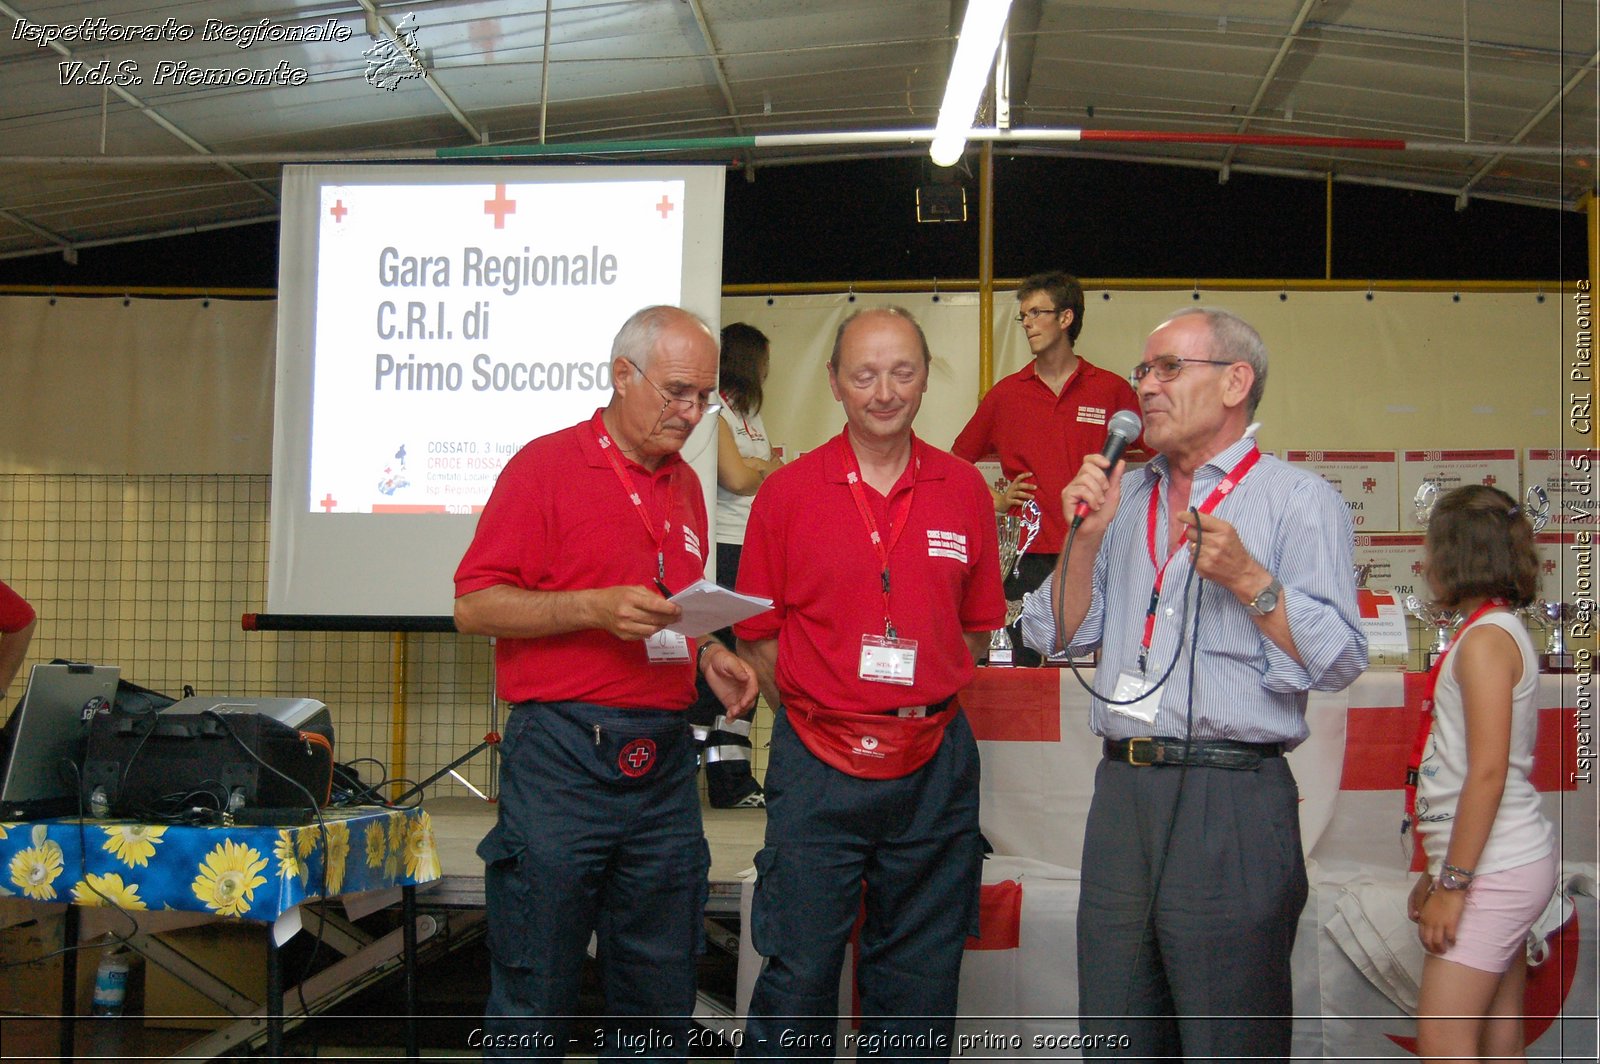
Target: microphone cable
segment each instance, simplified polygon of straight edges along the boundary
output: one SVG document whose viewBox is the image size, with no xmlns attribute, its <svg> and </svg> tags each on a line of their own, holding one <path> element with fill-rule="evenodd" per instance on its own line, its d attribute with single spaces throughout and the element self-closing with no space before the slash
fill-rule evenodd
<svg viewBox="0 0 1600 1064">
<path fill-rule="evenodd" d="M 1191 565 L 1185 580 L 1180 619 L 1180 636 L 1175 642 L 1173 656 L 1160 677 L 1149 689 L 1136 698 L 1121 700 L 1106 697 L 1083 677 L 1077 663 L 1069 655 L 1068 664 L 1075 678 L 1084 690 L 1107 705 L 1129 705 L 1148 697 L 1163 688 L 1174 670 L 1183 649 L 1183 631 L 1189 630 L 1189 655 L 1187 673 L 1187 705 L 1183 744 L 1184 757 L 1179 766 L 1179 777 L 1164 835 L 1150 879 L 1149 896 L 1139 930 L 1136 949 L 1127 971 L 1120 1015 L 1126 1019 L 1146 941 L 1152 931 L 1155 911 L 1187 780 L 1189 748 L 1192 742 L 1196 664 L 1204 581 L 1194 588 L 1197 565 Z M 1077 528 L 1072 527 L 1065 545 L 1061 565 L 1061 582 L 1064 590 L 1066 570 Z M 1195 554 L 1197 558 L 1203 543 L 1203 533 L 1197 509 L 1191 505 L 1189 512 L 1195 516 Z M 1053 595 L 1052 602 L 1054 609 L 1058 644 L 1064 644 L 1059 600 Z M 1194 593 L 1194 624 L 1189 628 L 1189 606 L 1192 589 Z"/>
</svg>

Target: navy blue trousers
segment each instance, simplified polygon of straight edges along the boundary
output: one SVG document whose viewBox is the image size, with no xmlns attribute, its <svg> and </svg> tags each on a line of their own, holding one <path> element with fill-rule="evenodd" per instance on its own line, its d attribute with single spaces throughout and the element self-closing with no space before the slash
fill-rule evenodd
<svg viewBox="0 0 1600 1064">
<path fill-rule="evenodd" d="M 680 714 L 561 703 L 520 707 L 511 714 L 502 741 L 498 822 L 477 848 L 484 862 L 492 980 L 485 1021 L 484 1057 L 561 1058 L 568 1050 L 606 1060 L 685 1060 L 685 1035 L 696 998 L 696 955 L 701 951 L 710 859 L 695 782 L 696 752 Z M 577 1009 L 580 980 L 591 932 L 596 936 L 607 1019 L 576 1029 L 568 1019 Z M 637 755 L 641 739 L 654 747 L 655 768 L 633 780 L 620 769 L 624 758 Z"/>
<path fill-rule="evenodd" d="M 841 967 L 853 927 L 864 906 L 856 969 L 862 1025 L 852 1036 L 858 1056 L 888 1055 L 901 1059 L 946 1060 L 952 1048 L 959 971 L 967 935 L 977 933 L 982 857 L 978 820 L 979 761 L 975 741 L 964 715 L 957 711 L 935 756 L 917 772 L 897 780 L 863 780 L 831 768 L 807 751 L 781 712 L 775 721 L 767 779 L 768 821 L 765 846 L 757 855 L 751 930 L 753 945 L 766 959 L 753 993 L 741 1057 L 796 1059 L 833 1058 Z"/>
</svg>

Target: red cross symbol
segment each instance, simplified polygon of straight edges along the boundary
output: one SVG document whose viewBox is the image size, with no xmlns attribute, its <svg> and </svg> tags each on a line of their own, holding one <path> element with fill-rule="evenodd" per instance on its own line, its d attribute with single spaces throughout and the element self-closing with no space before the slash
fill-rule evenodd
<svg viewBox="0 0 1600 1064">
<path fill-rule="evenodd" d="M 1376 482 L 1374 478 L 1368 477 L 1362 481 L 1362 486 L 1365 492 L 1370 494 L 1375 490 Z"/>
<path fill-rule="evenodd" d="M 636 778 L 642 776 L 649 771 L 655 759 L 656 751 L 655 743 L 651 739 L 639 738 L 631 741 L 625 745 L 619 753 L 618 764 L 619 770 L 626 776 Z"/>
<path fill-rule="evenodd" d="M 495 229 L 503 229 L 506 215 L 516 213 L 516 202 L 505 198 L 505 184 L 496 184 L 495 189 L 495 198 L 484 202 L 484 213 L 495 215 Z"/>
<path fill-rule="evenodd" d="M 331 513 L 337 504 L 336 500 L 332 497 L 331 492 L 326 494 L 324 499 L 319 503 L 323 508 L 325 512 Z"/>
<path fill-rule="evenodd" d="M 1542 564 L 1543 573 L 1549 574 L 1555 572 L 1557 567 L 1555 562 L 1546 560 Z"/>
<path fill-rule="evenodd" d="M 1418 575 L 1422 574 L 1424 568 L 1422 562 L 1418 561 L 1413 563 L 1411 567 L 1411 572 Z"/>
<path fill-rule="evenodd" d="M 1482 481 L 1483 485 L 1493 487 L 1496 483 L 1496 478 L 1491 474 L 1485 476 Z"/>
<path fill-rule="evenodd" d="M 663 219 L 667 219 L 670 213 L 675 207 L 666 194 L 663 194 L 662 198 L 655 206 Z"/>
<path fill-rule="evenodd" d="M 343 217 L 350 212 L 342 203 L 342 199 L 336 200 L 336 204 L 330 209 L 330 213 L 335 217 L 336 222 L 342 222 Z"/>
</svg>

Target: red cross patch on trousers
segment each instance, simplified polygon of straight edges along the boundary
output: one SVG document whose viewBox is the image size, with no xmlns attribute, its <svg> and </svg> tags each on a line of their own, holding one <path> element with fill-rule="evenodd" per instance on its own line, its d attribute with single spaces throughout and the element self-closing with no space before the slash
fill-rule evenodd
<svg viewBox="0 0 1600 1064">
<path fill-rule="evenodd" d="M 618 768 L 626 776 L 633 778 L 641 777 L 651 771 L 656 762 L 656 743 L 647 737 L 632 740 L 623 746 L 618 756 Z"/>
</svg>

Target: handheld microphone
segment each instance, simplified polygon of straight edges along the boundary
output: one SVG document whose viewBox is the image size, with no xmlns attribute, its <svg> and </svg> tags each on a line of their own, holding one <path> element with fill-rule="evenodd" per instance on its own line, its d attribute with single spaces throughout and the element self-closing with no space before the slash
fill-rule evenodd
<svg viewBox="0 0 1600 1064">
<path fill-rule="evenodd" d="M 1142 429 L 1141 418 L 1130 410 L 1121 410 L 1112 416 L 1107 425 L 1107 437 L 1100 453 L 1109 460 L 1113 468 L 1127 448 L 1139 435 Z M 1090 512 L 1089 503 L 1080 501 L 1075 508 L 1070 528 L 1076 529 Z"/>
</svg>

